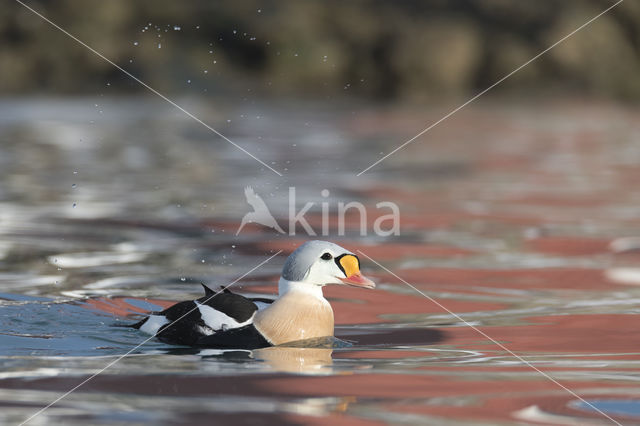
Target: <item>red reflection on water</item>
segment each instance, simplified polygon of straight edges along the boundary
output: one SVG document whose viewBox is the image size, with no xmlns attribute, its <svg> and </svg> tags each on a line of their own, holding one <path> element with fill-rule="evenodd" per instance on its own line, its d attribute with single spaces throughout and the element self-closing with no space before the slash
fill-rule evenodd
<svg viewBox="0 0 640 426">
<path fill-rule="evenodd" d="M 527 246 L 532 250 L 542 253 L 566 256 L 579 256 L 603 254 L 607 254 L 611 252 L 610 247 L 610 240 L 574 237 L 543 237 L 532 239 L 527 242 Z"/>
<path fill-rule="evenodd" d="M 612 284 L 605 276 L 602 270 L 590 268 L 564 268 L 507 269 L 509 270 L 488 269 L 431 268 L 411 269 L 404 269 L 396 272 L 400 277 L 422 289 L 427 289 L 433 283 L 466 287 L 484 287 L 516 290 L 561 289 L 600 290 L 610 290 Z M 397 279 L 390 275 L 383 275 L 383 279 L 397 283 Z"/>
<path fill-rule="evenodd" d="M 91 308 L 117 316 L 121 317 L 125 317 L 135 313 L 145 314 L 149 312 L 130 303 L 126 300 L 137 300 L 159 306 L 163 309 L 166 309 L 176 303 L 175 301 L 170 301 L 155 299 L 128 297 L 116 297 L 112 298 L 102 298 L 88 299 L 83 303 L 86 303 L 85 307 Z"/>
<path fill-rule="evenodd" d="M 512 350 L 518 352 L 583 353 L 636 352 L 638 347 L 637 343 L 640 338 L 640 331 L 637 325 L 637 315 L 625 314 L 574 315 L 551 315 L 539 317 L 521 318 L 527 324 L 508 326 L 478 327 L 483 331 Z M 470 328 L 461 327 L 446 329 L 452 344 L 471 349 L 488 349 L 484 338 Z"/>
</svg>

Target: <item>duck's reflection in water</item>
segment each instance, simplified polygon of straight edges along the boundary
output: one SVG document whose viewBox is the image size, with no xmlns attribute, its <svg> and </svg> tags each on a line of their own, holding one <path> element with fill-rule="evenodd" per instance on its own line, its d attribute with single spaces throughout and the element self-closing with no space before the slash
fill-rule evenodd
<svg viewBox="0 0 640 426">
<path fill-rule="evenodd" d="M 290 342 L 282 345 L 255 350 L 253 352 L 253 358 L 265 362 L 276 371 L 292 373 L 317 374 L 325 374 L 333 372 L 329 367 L 333 364 L 332 356 L 333 348 L 342 348 L 351 347 L 352 344 L 343 340 L 331 336 Z"/>
<path fill-rule="evenodd" d="M 333 348 L 342 348 L 351 346 L 351 344 L 334 337 L 327 337 L 290 342 L 283 345 L 251 350 L 205 349 L 196 350 L 184 348 L 176 353 L 185 353 L 184 351 L 197 354 L 204 358 L 219 358 L 229 361 L 244 362 L 252 360 L 263 362 L 275 372 L 314 374 L 331 374 L 332 356 Z"/>
<path fill-rule="evenodd" d="M 289 347 L 274 346 L 262 349 L 254 350 L 252 355 L 254 359 L 266 362 L 272 369 L 279 372 L 313 374 L 328 374 L 327 367 L 331 366 L 333 361 L 331 357 L 333 350 L 329 348 Z"/>
</svg>

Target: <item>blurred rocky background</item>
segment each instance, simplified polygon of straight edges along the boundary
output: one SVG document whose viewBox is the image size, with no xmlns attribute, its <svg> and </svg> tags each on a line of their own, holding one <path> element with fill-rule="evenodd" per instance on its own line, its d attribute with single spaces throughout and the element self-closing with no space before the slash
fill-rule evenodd
<svg viewBox="0 0 640 426">
<path fill-rule="evenodd" d="M 26 3 L 158 90 L 169 93 L 218 93 L 333 98 L 345 95 L 381 100 L 427 100 L 471 94 L 485 88 L 609 6 L 612 0 L 545 0 L 529 2 L 511 0 L 341 1 L 253 0 L 238 2 L 148 0 L 132 2 L 127 0 L 83 0 L 37 1 Z M 567 92 L 629 100 L 640 100 L 640 1 L 628 0 L 497 88 L 501 93 L 531 94 Z M 108 85 L 112 93 L 134 93 L 145 89 L 17 3 L 7 0 L 0 9 L 0 94 L 36 93 L 71 94 L 91 92 Z"/>
</svg>

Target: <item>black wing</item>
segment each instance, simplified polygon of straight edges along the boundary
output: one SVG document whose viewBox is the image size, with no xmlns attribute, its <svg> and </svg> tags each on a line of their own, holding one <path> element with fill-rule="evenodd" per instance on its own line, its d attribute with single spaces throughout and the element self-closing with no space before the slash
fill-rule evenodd
<svg viewBox="0 0 640 426">
<path fill-rule="evenodd" d="M 217 332 L 211 335 L 202 337 L 195 343 L 195 346 L 205 348 L 228 349 L 246 349 L 250 350 L 273 346 L 258 331 L 252 323 L 243 327 Z"/>
<path fill-rule="evenodd" d="M 205 290 L 205 296 L 201 297 L 197 301 L 223 313 L 241 323 L 250 319 L 258 308 L 252 300 L 241 295 L 232 292 L 226 288 L 216 293 L 204 284 L 202 284 Z"/>
<path fill-rule="evenodd" d="M 169 344 L 186 345 L 191 346 L 201 337 L 206 334 L 202 331 L 208 328 L 202 319 L 197 305 L 192 301 L 183 301 L 175 304 L 161 312 L 160 315 L 164 315 L 170 322 L 160 328 L 156 334 L 159 340 Z"/>
</svg>

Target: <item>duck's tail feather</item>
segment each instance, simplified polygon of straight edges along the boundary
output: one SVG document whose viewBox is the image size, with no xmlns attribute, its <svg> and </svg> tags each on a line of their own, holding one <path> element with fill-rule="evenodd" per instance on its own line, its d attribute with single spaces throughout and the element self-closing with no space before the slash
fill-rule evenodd
<svg viewBox="0 0 640 426">
<path fill-rule="evenodd" d="M 220 286 L 218 291 L 214 291 L 203 283 L 201 283 L 201 284 L 205 291 L 205 297 L 213 297 L 221 293 L 233 293 L 227 288 L 231 286 L 230 285 L 226 286 Z"/>
<path fill-rule="evenodd" d="M 204 283 L 200 283 L 202 286 L 205 292 L 205 297 L 212 296 L 214 296 L 216 293 L 206 285 Z"/>
<path fill-rule="evenodd" d="M 112 326 L 117 327 L 129 328 L 140 329 L 148 319 L 148 317 L 146 317 L 138 322 L 133 324 L 114 323 Z"/>
</svg>

